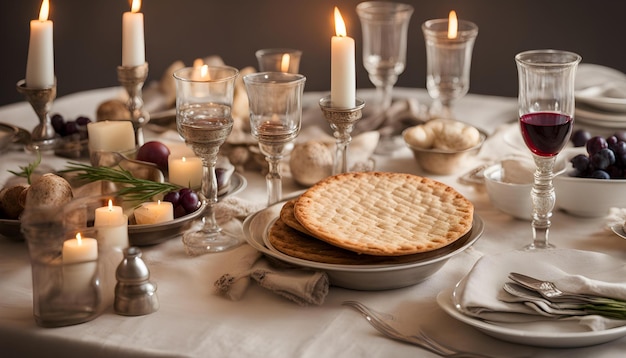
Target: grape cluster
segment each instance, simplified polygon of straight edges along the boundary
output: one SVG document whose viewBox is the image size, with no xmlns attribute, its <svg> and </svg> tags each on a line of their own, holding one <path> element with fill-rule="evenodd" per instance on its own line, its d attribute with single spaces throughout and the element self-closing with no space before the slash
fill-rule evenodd
<svg viewBox="0 0 626 358">
<path fill-rule="evenodd" d="M 80 116 L 74 120 L 66 120 L 62 115 L 57 113 L 51 117 L 51 123 L 55 131 L 59 136 L 63 137 L 70 136 L 76 134 L 80 135 L 80 139 L 87 139 L 88 136 L 87 131 L 87 125 L 91 122 L 90 118 L 84 116 Z"/>
<path fill-rule="evenodd" d="M 166 194 L 163 199 L 164 201 L 171 202 L 174 208 L 174 217 L 177 218 L 187 215 L 198 210 L 201 204 L 200 199 L 197 193 L 191 189 L 187 188 L 183 188 L 177 191 L 173 191 Z"/>
<path fill-rule="evenodd" d="M 620 131 L 609 137 L 597 136 L 591 136 L 581 130 L 574 133 L 572 140 L 575 146 L 582 146 L 574 140 L 574 136 L 579 140 L 582 138 L 589 137 L 584 144 L 587 154 L 579 154 L 573 157 L 570 161 L 575 171 L 574 176 L 578 177 L 602 179 L 622 179 L 626 178 L 626 131 Z"/>
</svg>

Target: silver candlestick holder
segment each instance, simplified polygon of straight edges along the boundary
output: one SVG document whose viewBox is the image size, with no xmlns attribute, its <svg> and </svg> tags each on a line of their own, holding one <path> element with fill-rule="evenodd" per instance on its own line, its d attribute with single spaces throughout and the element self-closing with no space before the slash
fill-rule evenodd
<svg viewBox="0 0 626 358">
<path fill-rule="evenodd" d="M 331 96 L 327 96 L 319 100 L 320 107 L 333 132 L 336 142 L 336 148 L 332 173 L 333 175 L 348 172 L 347 155 L 347 150 L 351 139 L 351 133 L 356 122 L 362 118 L 362 110 L 365 105 L 364 101 L 357 98 L 355 101 L 355 107 L 351 108 L 336 108 L 332 106 Z"/>
<path fill-rule="evenodd" d="M 148 72 L 148 63 L 146 62 L 137 66 L 118 66 L 118 80 L 120 83 L 126 90 L 129 96 L 127 105 L 135 133 L 135 142 L 138 147 L 144 144 L 143 127 L 149 120 L 149 114 L 143 110 L 143 105 L 142 88 L 147 78 Z"/>
<path fill-rule="evenodd" d="M 31 105 L 38 117 L 39 123 L 32 131 L 30 141 L 27 145 L 27 149 L 32 150 L 38 150 L 45 151 L 54 149 L 60 139 L 56 134 L 51 122 L 50 112 L 53 102 L 56 97 L 57 90 L 56 83 L 49 87 L 45 88 L 32 88 L 27 86 L 25 79 L 18 81 L 16 86 L 19 93 L 23 95 Z"/>
</svg>

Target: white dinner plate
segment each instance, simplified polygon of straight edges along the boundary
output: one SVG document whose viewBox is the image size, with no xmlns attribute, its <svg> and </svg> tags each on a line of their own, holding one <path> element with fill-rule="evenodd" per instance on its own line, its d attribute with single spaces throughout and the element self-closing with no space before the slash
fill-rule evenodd
<svg viewBox="0 0 626 358">
<path fill-rule="evenodd" d="M 577 69 L 575 88 L 575 98 L 578 103 L 585 103 L 601 110 L 626 113 L 626 75 L 620 71 L 605 66 L 590 64 L 580 64 Z"/>
<path fill-rule="evenodd" d="M 626 113 L 614 113 L 596 110 L 581 104 L 577 104 L 575 111 L 575 121 L 577 121 L 591 125 L 610 128 L 622 128 L 626 127 Z"/>
<path fill-rule="evenodd" d="M 301 259 L 289 256 L 277 251 L 271 250 L 264 244 L 265 237 L 273 222 L 278 218 L 281 209 L 285 202 L 280 202 L 247 217 L 243 224 L 243 230 L 248 243 L 269 258 L 301 267 L 325 271 L 328 275 L 331 285 L 350 289 L 365 290 L 382 290 L 400 288 L 416 284 L 428 278 L 436 272 L 452 257 L 468 248 L 481 236 L 484 229 L 484 221 L 475 213 L 472 228 L 464 237 L 445 247 L 432 252 L 423 259 L 401 264 L 369 265 L 347 265 L 329 264 Z"/>
<path fill-rule="evenodd" d="M 527 324 L 509 324 L 488 322 L 465 315 L 456 308 L 453 299 L 453 290 L 449 289 L 438 293 L 437 302 L 442 309 L 452 317 L 477 329 L 492 337 L 515 343 L 537 346 L 556 348 L 569 348 L 589 346 L 608 342 L 626 336 L 626 325 L 605 330 L 595 331 L 575 331 L 577 327 L 571 326 L 565 327 L 563 320 L 557 324 L 553 321 L 534 322 Z"/>
</svg>

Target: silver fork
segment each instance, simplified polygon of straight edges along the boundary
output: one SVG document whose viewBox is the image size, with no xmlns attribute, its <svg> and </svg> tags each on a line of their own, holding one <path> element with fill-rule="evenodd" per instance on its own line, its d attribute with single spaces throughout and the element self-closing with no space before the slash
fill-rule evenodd
<svg viewBox="0 0 626 358">
<path fill-rule="evenodd" d="M 413 344 L 443 357 L 462 358 L 489 358 L 491 357 L 475 353 L 462 351 L 451 348 L 435 341 L 419 329 L 415 335 L 407 335 L 400 332 L 395 328 L 386 322 L 386 319 L 382 318 L 383 314 L 379 313 L 372 309 L 357 301 L 344 301 L 341 305 L 349 306 L 359 312 L 373 327 L 386 336 L 395 340 L 401 341 Z"/>
<path fill-rule="evenodd" d="M 518 273 L 514 272 L 509 272 L 509 278 L 525 287 L 537 292 L 545 298 L 552 301 L 571 300 L 575 300 L 593 303 L 601 303 L 606 301 L 606 299 L 601 297 L 582 294 L 578 294 L 561 291 L 553 282 L 542 280 Z"/>
</svg>

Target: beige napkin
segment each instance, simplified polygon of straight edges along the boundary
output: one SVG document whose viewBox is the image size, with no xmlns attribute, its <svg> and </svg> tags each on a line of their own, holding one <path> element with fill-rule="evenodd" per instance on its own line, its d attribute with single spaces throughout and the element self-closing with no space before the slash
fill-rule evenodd
<svg viewBox="0 0 626 358">
<path fill-rule="evenodd" d="M 251 279 L 257 282 L 260 286 L 285 297 L 301 305 L 322 305 L 329 290 L 329 281 L 326 272 L 312 271 L 294 267 L 273 265 L 251 246 L 246 245 L 243 255 L 233 273 L 227 273 L 221 276 L 214 284 L 217 292 L 233 300 L 239 300 L 245 292 Z"/>
<path fill-rule="evenodd" d="M 626 321 L 612 319 L 595 315 L 589 315 L 556 319 L 543 316 L 531 308 L 521 303 L 511 303 L 500 300 L 504 294 L 502 288 L 505 282 L 509 282 L 508 276 L 509 272 L 516 272 L 554 282 L 562 290 L 570 292 L 590 294 L 626 300 L 626 284 L 623 279 L 626 275 L 626 265 L 619 260 L 607 255 L 595 252 L 564 249 L 549 249 L 551 250 L 525 251 L 514 251 L 497 255 L 483 256 L 459 284 L 455 291 L 455 299 L 461 311 L 468 315 L 489 321 L 511 324 L 517 323 L 521 324 L 536 321 L 572 321 L 590 330 L 602 330 L 613 327 L 626 325 Z"/>
</svg>

